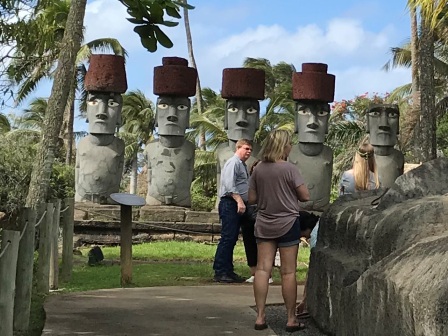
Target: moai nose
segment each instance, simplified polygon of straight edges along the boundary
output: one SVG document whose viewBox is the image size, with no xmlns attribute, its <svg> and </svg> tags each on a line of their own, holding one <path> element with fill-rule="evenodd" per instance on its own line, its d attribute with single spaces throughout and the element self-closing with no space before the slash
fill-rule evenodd
<svg viewBox="0 0 448 336">
<path fill-rule="evenodd" d="M 243 119 L 236 122 L 236 124 L 240 127 L 246 127 L 250 124 L 245 120 Z"/>
</svg>

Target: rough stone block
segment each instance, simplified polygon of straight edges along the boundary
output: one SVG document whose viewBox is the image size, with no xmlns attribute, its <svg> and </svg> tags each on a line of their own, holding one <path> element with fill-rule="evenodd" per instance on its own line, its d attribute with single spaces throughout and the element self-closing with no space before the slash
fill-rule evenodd
<svg viewBox="0 0 448 336">
<path fill-rule="evenodd" d="M 120 220 L 120 214 L 121 212 L 120 205 L 101 205 L 93 203 L 87 202 L 76 202 L 75 205 L 75 219 L 80 220 L 107 221 Z M 133 207 L 133 218 L 134 220 L 138 219 L 139 213 L 138 207 Z"/>
<path fill-rule="evenodd" d="M 307 288 L 308 311 L 323 331 L 331 335 L 376 336 L 398 335 L 403 336 L 426 335 L 439 336 L 448 335 L 448 222 L 448 180 L 446 176 L 448 159 L 442 158 L 425 163 L 397 179 L 395 184 L 382 196 L 383 191 L 373 191 L 340 197 L 321 217 L 317 243 L 311 254 Z M 376 199 L 382 195 L 379 206 Z"/>
<path fill-rule="evenodd" d="M 145 222 L 149 221 L 156 222 L 185 222 L 185 216 L 186 208 L 177 207 L 161 206 L 145 206 L 140 209 L 140 221 Z"/>
<path fill-rule="evenodd" d="M 186 215 L 185 222 L 206 223 L 220 223 L 219 216 L 220 215 L 216 212 L 211 212 L 191 211 L 186 211 Z"/>
</svg>

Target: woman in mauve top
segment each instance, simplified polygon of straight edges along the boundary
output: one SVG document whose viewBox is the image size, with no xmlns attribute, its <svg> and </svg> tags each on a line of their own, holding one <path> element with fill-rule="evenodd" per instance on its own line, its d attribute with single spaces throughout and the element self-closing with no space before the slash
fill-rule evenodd
<svg viewBox="0 0 448 336">
<path fill-rule="evenodd" d="M 265 307 L 268 290 L 268 282 L 272 269 L 277 247 L 280 252 L 281 263 L 282 291 L 288 316 L 286 328 L 290 332 L 302 329 L 303 325 L 298 322 L 295 317 L 295 309 L 297 294 L 296 272 L 298 248 L 301 235 L 305 236 L 310 234 L 311 229 L 301 230 L 299 219 L 299 209 L 298 200 L 304 202 L 309 200 L 309 192 L 296 166 L 286 161 L 291 149 L 291 135 L 285 130 L 274 130 L 269 134 L 264 143 L 260 155 L 261 161 L 254 170 L 249 182 L 249 204 L 258 204 L 258 212 L 255 227 L 255 236 L 257 240 L 258 257 L 254 283 L 254 293 L 257 310 L 257 317 L 255 325 L 255 329 L 259 330 L 267 328 L 265 317 Z"/>
</svg>

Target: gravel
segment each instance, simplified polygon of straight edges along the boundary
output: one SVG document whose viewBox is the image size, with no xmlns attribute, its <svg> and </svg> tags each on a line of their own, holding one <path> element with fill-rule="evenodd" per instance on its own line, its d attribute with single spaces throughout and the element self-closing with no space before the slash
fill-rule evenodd
<svg viewBox="0 0 448 336">
<path fill-rule="evenodd" d="M 289 333 L 285 331 L 286 324 L 287 320 L 286 315 L 286 310 L 283 304 L 281 305 L 266 305 L 266 321 L 270 328 L 278 335 L 283 336 L 283 335 L 288 336 L 296 335 L 305 336 L 326 336 L 326 334 L 322 333 L 316 326 L 311 319 L 299 320 L 303 323 L 308 327 L 304 329 L 293 333 Z"/>
</svg>

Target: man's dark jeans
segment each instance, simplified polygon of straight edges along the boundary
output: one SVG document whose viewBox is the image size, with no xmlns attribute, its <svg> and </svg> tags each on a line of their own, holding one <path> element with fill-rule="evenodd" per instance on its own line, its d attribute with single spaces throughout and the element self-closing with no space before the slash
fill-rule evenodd
<svg viewBox="0 0 448 336">
<path fill-rule="evenodd" d="M 219 208 L 219 214 L 221 221 L 221 238 L 218 245 L 213 266 L 215 272 L 215 276 L 230 275 L 234 272 L 233 261 L 233 254 L 234 248 L 238 239 L 241 223 L 245 215 L 239 215 L 237 212 L 237 203 L 233 198 L 225 197 L 220 199 Z"/>
</svg>

